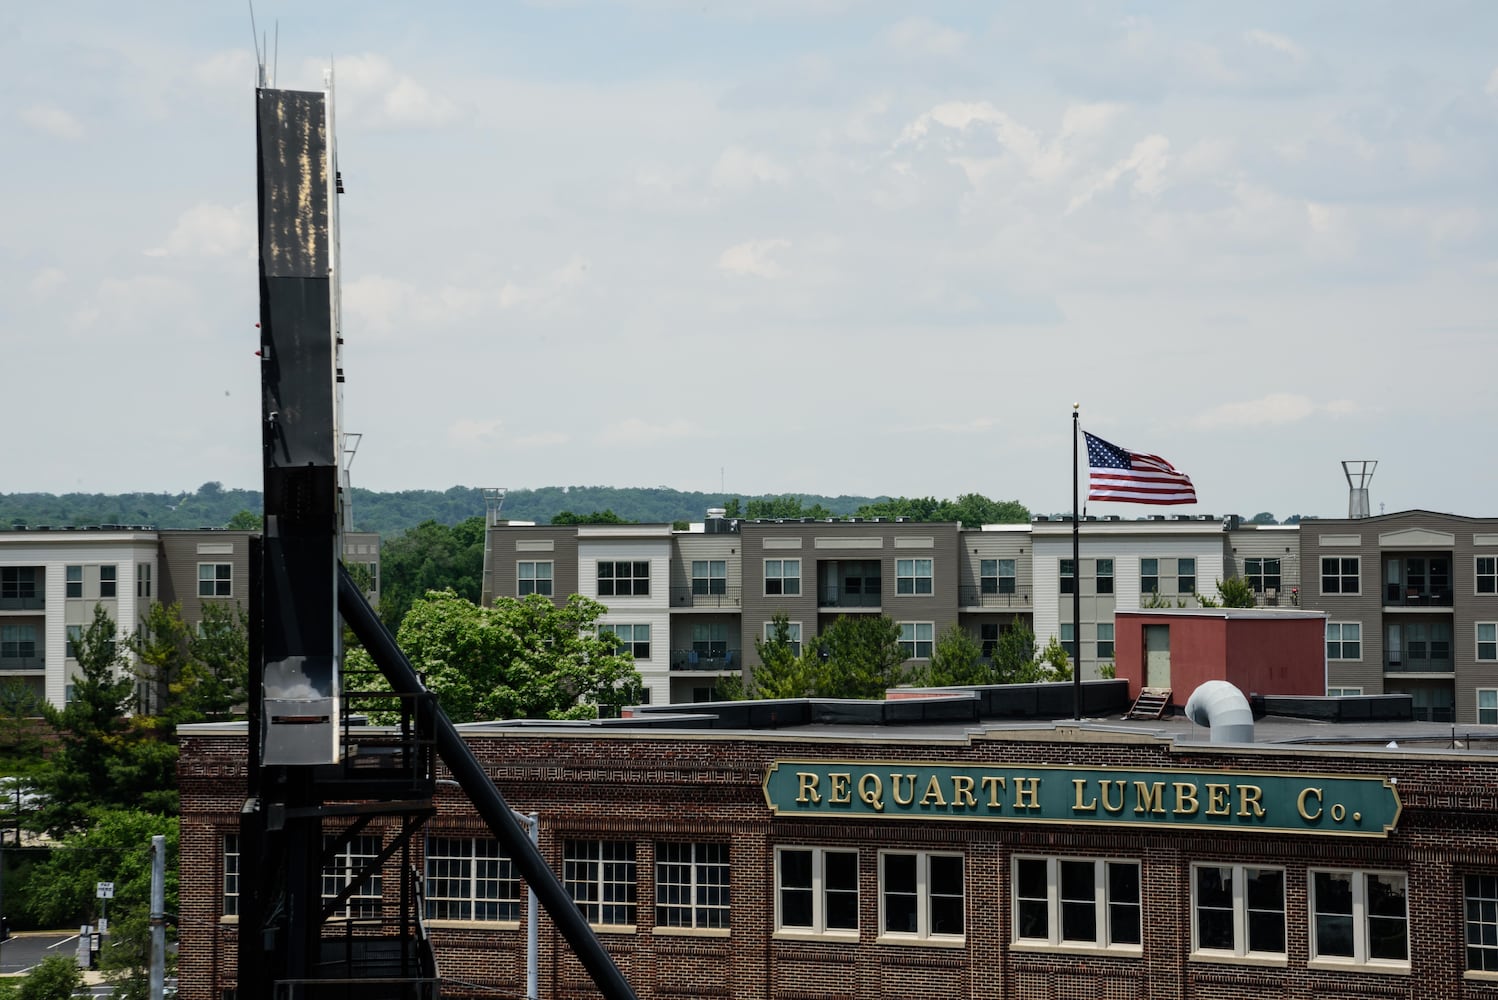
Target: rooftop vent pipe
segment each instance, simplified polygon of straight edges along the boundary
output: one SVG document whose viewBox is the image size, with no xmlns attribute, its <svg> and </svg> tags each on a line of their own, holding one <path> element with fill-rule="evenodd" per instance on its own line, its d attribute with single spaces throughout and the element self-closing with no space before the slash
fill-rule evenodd
<svg viewBox="0 0 1498 1000">
<path fill-rule="evenodd" d="M 1253 713 L 1247 699 L 1237 687 L 1227 681 L 1212 680 L 1203 683 L 1194 690 L 1186 703 L 1185 712 L 1192 722 L 1211 729 L 1211 743 L 1251 743 L 1254 739 Z"/>
</svg>

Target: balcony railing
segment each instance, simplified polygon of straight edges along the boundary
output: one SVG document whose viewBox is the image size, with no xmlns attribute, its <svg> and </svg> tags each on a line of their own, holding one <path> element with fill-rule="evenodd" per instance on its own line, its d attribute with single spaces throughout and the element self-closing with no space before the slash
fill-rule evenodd
<svg viewBox="0 0 1498 1000">
<path fill-rule="evenodd" d="M 672 586 L 670 592 L 671 607 L 676 608 L 694 608 L 721 609 L 738 611 L 741 601 L 741 584 L 720 580 L 709 580 L 695 583 L 690 586 Z"/>
<path fill-rule="evenodd" d="M 1425 590 L 1407 589 L 1391 586 L 1386 588 L 1383 602 L 1385 607 L 1426 607 L 1449 608 L 1453 606 L 1453 593 L 1449 590 Z"/>
<path fill-rule="evenodd" d="M 959 587 L 959 601 L 961 606 L 966 608 L 977 607 L 1001 609 L 1008 608 L 1029 608 L 1031 601 L 1030 588 L 1016 588 L 1010 591 L 996 590 L 990 587 L 966 585 Z"/>
<path fill-rule="evenodd" d="M 1450 673 L 1454 671 L 1454 659 L 1450 656 L 1433 656 L 1415 657 L 1405 654 L 1398 657 L 1386 657 L 1385 672 L 1394 673 Z"/>
<path fill-rule="evenodd" d="M 674 671 L 697 671 L 716 672 L 741 668 L 743 661 L 741 651 L 737 649 L 729 649 L 706 652 L 695 650 L 672 650 L 671 655 L 670 668 Z"/>
<path fill-rule="evenodd" d="M 0 656 L 0 670 L 39 670 L 45 668 L 45 657 L 37 655 L 31 656 Z"/>
<path fill-rule="evenodd" d="M 0 597 L 0 610 L 43 610 L 45 606 L 45 597 L 42 593 L 29 596 L 14 596 Z"/>
<path fill-rule="evenodd" d="M 849 593 L 845 591 L 829 589 L 820 594 L 819 608 L 879 608 L 882 603 L 882 594 L 878 592 L 872 593 Z"/>
</svg>

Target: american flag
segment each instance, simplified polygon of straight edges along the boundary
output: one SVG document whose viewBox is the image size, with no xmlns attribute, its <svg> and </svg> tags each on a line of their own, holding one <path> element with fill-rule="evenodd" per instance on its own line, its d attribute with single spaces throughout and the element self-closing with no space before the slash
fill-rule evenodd
<svg viewBox="0 0 1498 1000">
<path fill-rule="evenodd" d="M 1161 457 L 1131 452 L 1084 431 L 1089 469 L 1089 500 L 1165 505 L 1196 503 L 1196 495 L 1190 479 Z"/>
</svg>

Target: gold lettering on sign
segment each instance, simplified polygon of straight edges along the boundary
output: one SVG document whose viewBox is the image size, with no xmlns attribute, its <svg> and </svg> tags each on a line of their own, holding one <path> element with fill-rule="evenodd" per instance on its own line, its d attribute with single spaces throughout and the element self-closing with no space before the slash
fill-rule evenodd
<svg viewBox="0 0 1498 1000">
<path fill-rule="evenodd" d="M 1205 814 L 1212 816 L 1225 816 L 1230 815 L 1229 803 L 1231 786 L 1225 784 L 1207 783 L 1205 787 L 1207 791 L 1207 803 Z"/>
<path fill-rule="evenodd" d="M 814 772 L 797 772 L 799 787 L 798 795 L 796 799 L 796 803 L 818 803 L 822 799 L 817 789 L 820 777 Z"/>
<path fill-rule="evenodd" d="M 974 793 L 974 779 L 969 775 L 953 775 L 952 780 L 952 803 L 954 807 L 971 808 L 978 804 Z"/>
<path fill-rule="evenodd" d="M 896 804 L 902 806 L 909 806 L 914 802 L 916 774 L 907 774 L 891 773 L 891 779 L 892 793 Z M 907 779 L 909 783 L 909 795 L 902 798 L 900 791 L 900 783 L 902 778 Z"/>
<path fill-rule="evenodd" d="M 1134 784 L 1135 788 L 1136 803 L 1134 812 L 1138 814 L 1148 813 L 1165 815 L 1163 802 L 1164 794 L 1164 782 L 1148 783 L 1136 780 Z"/>
<path fill-rule="evenodd" d="M 988 792 L 988 803 L 989 808 L 997 810 L 1002 808 L 1002 802 L 1000 798 L 1000 792 L 1006 789 L 1006 780 L 1005 776 L 985 775 L 979 782 L 980 786 Z"/>
<path fill-rule="evenodd" d="M 828 800 L 830 804 L 851 804 L 851 791 L 850 786 L 851 774 L 846 772 L 830 772 L 828 776 L 830 787 Z"/>
<path fill-rule="evenodd" d="M 1038 797 L 1040 782 L 1040 777 L 1014 777 L 1014 802 L 1013 807 L 1017 810 L 1021 809 L 1032 810 L 1039 810 L 1041 806 Z"/>
<path fill-rule="evenodd" d="M 939 777 L 933 773 L 928 782 L 925 792 L 920 801 L 920 805 L 924 806 L 931 804 L 944 807 L 947 803 L 942 793 Z"/>
<path fill-rule="evenodd" d="M 1302 818 L 1308 821 L 1319 819 L 1322 813 L 1321 803 L 1323 794 L 1321 788 L 1306 787 L 1297 798 L 1297 811 Z M 1316 802 L 1314 813 L 1308 811 L 1306 805 L 1308 798 L 1314 798 Z"/>
<path fill-rule="evenodd" d="M 1194 784 L 1182 782 L 1174 782 L 1175 804 L 1173 812 L 1177 815 L 1194 815 L 1198 810 L 1197 790 Z"/>
<path fill-rule="evenodd" d="M 1252 785 L 1236 785 L 1240 801 L 1237 816 L 1261 818 L 1267 814 L 1262 802 L 1263 790 L 1260 786 Z"/>
<path fill-rule="evenodd" d="M 1123 811 L 1127 783 L 1124 779 L 1106 780 L 1099 782 L 1102 793 L 1102 807 L 1107 812 L 1116 814 Z M 1111 787 L 1117 792 L 1117 799 L 1116 804 L 1108 794 Z"/>
<path fill-rule="evenodd" d="M 1097 812 L 1097 799 L 1095 795 L 1090 801 L 1084 802 L 1083 799 L 1088 779 L 1073 779 L 1074 793 L 1074 801 L 1072 807 L 1073 812 Z"/>
<path fill-rule="evenodd" d="M 868 805 L 876 811 L 883 812 L 884 806 L 882 779 L 875 773 L 865 773 L 860 778 L 858 784 L 858 793 L 861 801 Z"/>
</svg>

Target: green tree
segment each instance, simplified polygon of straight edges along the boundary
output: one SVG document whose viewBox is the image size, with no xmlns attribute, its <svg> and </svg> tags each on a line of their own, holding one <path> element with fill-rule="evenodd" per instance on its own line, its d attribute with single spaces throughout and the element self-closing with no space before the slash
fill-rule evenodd
<svg viewBox="0 0 1498 1000">
<path fill-rule="evenodd" d="M 992 658 L 992 682 L 1001 684 L 1030 682 L 1036 679 L 1035 662 L 1036 658 L 1035 637 L 1032 630 L 1024 621 L 1016 620 L 1010 627 L 1001 631 Z"/>
<path fill-rule="evenodd" d="M 1251 585 L 1241 577 L 1233 576 L 1224 581 L 1218 581 L 1218 589 L 1223 607 L 1234 608 L 1252 608 L 1256 606 L 1256 596 Z"/>
<path fill-rule="evenodd" d="M 69 955 L 53 954 L 45 958 L 26 975 L 14 988 L 14 992 L 9 995 L 18 1000 L 68 1000 L 83 984 L 82 975 L 74 959 Z"/>
<path fill-rule="evenodd" d="M 801 497 L 791 494 L 781 496 L 752 499 L 748 501 L 745 516 L 749 519 L 797 519 L 805 517 L 821 519 L 831 517 L 832 513 L 820 503 L 816 503 L 809 507 L 805 506 Z"/>
<path fill-rule="evenodd" d="M 939 636 L 934 646 L 932 656 L 925 669 L 914 678 L 918 683 L 929 686 L 977 685 L 990 683 L 991 669 L 982 656 L 982 647 L 968 632 L 953 624 Z"/>
<path fill-rule="evenodd" d="M 197 721 L 189 715 L 184 715 L 182 694 L 187 680 L 189 657 L 188 629 L 181 617 L 179 604 L 152 603 L 134 633 L 127 638 L 126 644 L 136 655 L 135 674 L 142 685 L 143 704 L 138 706 L 139 712 L 156 716 L 171 726 L 186 721 Z"/>
<path fill-rule="evenodd" d="M 1041 652 L 1035 663 L 1037 674 L 1035 681 L 1057 681 L 1072 679 L 1072 667 L 1069 655 L 1058 637 L 1051 636 L 1046 646 Z"/>
<path fill-rule="evenodd" d="M 761 664 L 754 668 L 747 683 L 740 685 L 739 696 L 744 698 L 771 699 L 810 697 L 816 691 L 819 671 L 816 655 L 805 656 L 797 655 L 791 643 L 788 617 L 783 613 L 777 613 L 772 620 L 769 638 L 755 640 L 755 646 Z"/>
<path fill-rule="evenodd" d="M 905 653 L 900 644 L 900 627 L 887 616 L 843 615 L 834 620 L 817 639 L 816 650 L 821 662 L 815 694 L 824 698 L 882 699 L 888 689 L 896 686 L 903 680 Z"/>
<path fill-rule="evenodd" d="M 586 514 L 578 514 L 568 510 L 560 511 L 552 517 L 550 523 L 554 525 L 626 524 L 631 522 L 614 513 L 611 509 L 607 509 Z"/>
<path fill-rule="evenodd" d="M 381 546 L 381 588 L 379 614 L 389 629 L 398 631 L 405 614 L 414 602 L 429 591 L 450 589 L 466 600 L 477 603 L 481 594 L 485 524 L 484 516 L 475 516 L 451 528 L 430 519 Z"/>
<path fill-rule="evenodd" d="M 576 594 L 559 608 L 549 598 L 534 594 L 521 598 L 499 598 L 492 607 L 481 607 L 449 591 L 433 591 L 415 602 L 403 621 L 396 639 L 454 723 L 517 718 L 592 718 L 602 709 L 640 702 L 644 686 L 629 654 L 621 651 L 615 635 L 600 631 L 596 620 L 607 610 L 602 604 Z M 350 673 L 369 672 L 371 690 L 385 688 L 366 651 L 351 650 L 348 657 Z"/>
<path fill-rule="evenodd" d="M 263 514 L 248 509 L 244 509 L 237 512 L 230 518 L 225 527 L 230 530 L 263 531 Z"/>
<path fill-rule="evenodd" d="M 248 643 L 248 616 L 241 607 L 217 602 L 204 602 L 198 628 L 190 633 L 188 639 L 190 681 L 184 693 L 184 708 L 195 718 L 211 721 L 224 721 L 235 717 L 236 709 L 244 705 L 248 697 L 249 656 Z"/>
<path fill-rule="evenodd" d="M 0 773 L 15 774 L 17 770 L 16 761 L 40 758 L 43 742 L 34 721 L 43 715 L 43 700 L 36 691 L 19 678 L 0 679 Z"/>
</svg>

